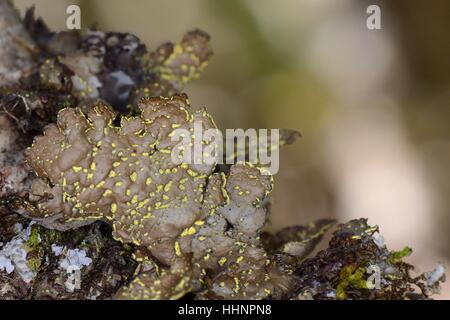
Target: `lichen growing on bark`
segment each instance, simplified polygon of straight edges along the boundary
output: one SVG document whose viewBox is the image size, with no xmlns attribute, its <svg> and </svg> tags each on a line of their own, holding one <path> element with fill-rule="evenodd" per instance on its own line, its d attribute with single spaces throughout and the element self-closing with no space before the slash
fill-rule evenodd
<svg viewBox="0 0 450 320">
<path fill-rule="evenodd" d="M 57 124 L 46 126 L 43 136 L 38 136 L 26 154 L 27 161 L 39 178 L 32 184 L 30 203 L 36 203 L 37 211 L 29 217 L 48 227 L 63 230 L 102 220 L 111 222 L 115 239 L 140 247 L 148 254 L 140 257 L 145 268 L 151 268 L 152 276 L 145 269 L 128 288 L 121 291 L 121 296 L 139 298 L 175 298 L 193 289 L 200 289 L 208 274 L 211 294 L 224 297 L 266 297 L 276 290 L 276 284 L 272 282 L 272 273 L 277 279 L 283 276 L 260 244 L 259 235 L 267 219 L 264 202 L 272 187 L 271 177 L 260 173 L 260 169 L 247 163 L 233 165 L 228 173 L 213 173 L 215 164 L 175 164 L 170 156 L 176 143 L 170 138 L 176 128 L 183 128 L 193 132 L 194 121 L 202 121 L 204 128 L 215 128 L 211 116 L 205 111 L 191 112 L 186 96 L 175 96 L 171 98 L 152 98 L 142 100 L 139 106 L 140 115 L 132 117 L 121 117 L 116 125 L 112 124 L 118 115 L 104 105 L 95 106 L 86 117 L 79 109 L 66 109 L 59 112 Z M 147 258 L 158 260 L 159 265 Z M 165 280 L 172 284 L 164 287 Z M 194 146 L 197 138 L 192 134 Z"/>
<path fill-rule="evenodd" d="M 18 70 L 8 78 L 0 71 L 0 245 L 0 299 L 175 299 L 188 296 L 197 299 L 396 299 L 427 298 L 436 293 L 445 277 L 443 266 L 413 278 L 411 274 L 412 267 L 403 261 L 411 250 L 389 251 L 375 236 L 378 228 L 368 226 L 365 220 L 351 221 L 338 227 L 327 249 L 310 258 L 311 253 L 335 222 L 331 220 L 320 220 L 304 226 L 292 226 L 273 234 L 263 230 L 269 219 L 269 194 L 273 188 L 272 176 L 262 174 L 257 166 L 245 162 L 232 165 L 173 163 L 171 155 L 175 142 L 171 141 L 172 130 L 184 128 L 192 132 L 194 121 L 200 120 L 204 129 L 217 127 L 206 110 L 192 110 L 185 94 L 180 94 L 187 82 L 198 77 L 212 55 L 209 35 L 199 29 L 186 33 L 178 43 L 169 42 L 150 50 L 133 34 L 94 30 L 53 33 L 30 9 L 26 14 L 21 32 L 33 48 L 33 54 L 20 54 L 21 59 L 27 58 L 26 70 Z M 296 130 L 281 131 L 281 144 L 291 144 L 299 134 Z M 380 271 L 380 287 L 370 288 L 370 267 Z"/>
<path fill-rule="evenodd" d="M 439 264 L 433 272 L 428 272 L 414 277 L 412 276 L 413 266 L 402 260 L 411 253 L 411 249 L 407 247 L 400 251 L 390 251 L 379 236 L 378 226 L 371 226 L 367 224 L 367 219 L 358 219 L 340 225 L 334 233 L 327 249 L 320 252 L 314 257 L 304 261 L 295 272 L 299 280 L 288 298 L 295 299 L 399 299 L 428 299 L 434 294 L 439 293 L 441 283 L 445 280 L 444 267 Z"/>
<path fill-rule="evenodd" d="M 131 256 L 131 247 L 125 247 L 110 237 L 110 229 L 107 224 L 99 222 L 70 231 L 62 232 L 45 228 L 36 224 L 31 224 L 25 220 L 15 224 L 15 236 L 7 240 L 5 244 L 0 247 L 0 261 L 5 256 L 9 261 L 9 270 L 0 271 L 0 285 L 1 299 L 102 299 L 111 298 L 120 287 L 125 284 L 132 275 L 136 265 Z M 21 260 L 11 255 L 15 252 L 22 253 Z M 0 267 L 6 262 L 0 262 Z"/>
</svg>

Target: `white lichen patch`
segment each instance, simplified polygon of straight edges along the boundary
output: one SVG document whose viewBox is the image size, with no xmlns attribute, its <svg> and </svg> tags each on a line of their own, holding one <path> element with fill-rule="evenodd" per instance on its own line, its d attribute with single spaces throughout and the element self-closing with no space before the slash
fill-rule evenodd
<svg viewBox="0 0 450 320">
<path fill-rule="evenodd" d="M 64 270 L 68 277 L 64 284 L 68 292 L 73 292 L 81 288 L 81 268 L 88 266 L 92 263 L 92 259 L 86 255 L 86 251 L 81 249 L 75 248 L 77 249 L 69 249 L 60 260 L 59 265 L 60 269 Z M 52 246 L 52 251 L 58 253 L 60 248 Z M 60 250 L 63 251 L 63 249 Z"/>
<path fill-rule="evenodd" d="M 0 173 L 4 176 L 1 184 L 0 185 L 0 197 L 5 195 L 12 190 L 18 191 L 22 189 L 28 175 L 28 171 L 24 169 L 23 162 L 23 153 L 18 151 L 20 143 L 18 143 L 19 137 L 19 133 L 12 121 L 6 114 L 0 114 Z"/>
<path fill-rule="evenodd" d="M 12 227 L 15 229 L 13 229 L 16 234 L 17 234 L 23 231 L 23 225 L 21 223 L 17 223 Z"/>
<path fill-rule="evenodd" d="M 383 236 L 378 234 L 375 234 L 372 236 L 375 243 L 379 248 L 384 248 L 386 244 L 385 245 L 385 240 Z"/>
<path fill-rule="evenodd" d="M 12 260 L 3 255 L 0 254 L 0 270 L 5 271 L 9 274 L 10 273 L 14 270 L 14 265 L 12 264 Z"/>
<path fill-rule="evenodd" d="M 430 272 L 426 272 L 425 275 L 425 276 L 427 280 L 427 285 L 429 286 L 433 286 L 445 276 L 445 266 L 441 264 L 438 264 L 434 270 Z"/>
<path fill-rule="evenodd" d="M 60 256 L 64 249 L 64 246 L 59 246 L 55 244 L 52 244 L 51 246 L 52 252 L 53 252 L 55 256 Z"/>
<path fill-rule="evenodd" d="M 15 271 L 25 283 L 30 283 L 36 275 L 34 271 L 29 268 L 27 261 L 27 250 L 28 248 L 26 242 L 28 241 L 31 231 L 31 223 L 27 229 L 23 230 L 14 237 L 0 249 L 0 270 L 9 274 Z"/>
<path fill-rule="evenodd" d="M 81 98 L 89 98 L 94 99 L 99 97 L 99 92 L 98 90 L 102 85 L 96 75 L 100 70 L 100 61 L 96 58 L 89 55 L 87 56 L 82 53 L 78 52 L 58 59 L 75 74 L 71 78 L 73 89 L 73 94 Z"/>
<path fill-rule="evenodd" d="M 67 273 L 71 270 L 75 270 L 76 269 L 81 270 L 83 267 L 88 266 L 92 263 L 92 259 L 86 255 L 86 251 L 81 249 L 81 250 L 77 248 L 75 249 L 69 249 L 62 259 L 60 261 L 59 265 L 61 269 L 66 270 Z M 52 249 L 53 251 L 53 247 L 52 245 Z"/>
</svg>

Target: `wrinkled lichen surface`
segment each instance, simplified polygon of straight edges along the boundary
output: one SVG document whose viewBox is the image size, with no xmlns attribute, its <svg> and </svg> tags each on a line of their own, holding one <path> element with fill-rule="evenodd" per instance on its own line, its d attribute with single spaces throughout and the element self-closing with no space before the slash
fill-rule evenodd
<svg viewBox="0 0 450 320">
<path fill-rule="evenodd" d="M 30 216 L 48 227 L 64 230 L 99 220 L 111 221 L 114 239 L 141 247 L 163 266 L 183 268 L 178 284 L 183 290 L 175 290 L 175 297 L 186 292 L 197 281 L 202 282 L 205 271 L 215 272 L 222 268 L 227 269 L 226 273 L 217 276 L 217 293 L 227 297 L 246 296 L 248 288 L 255 297 L 265 297 L 271 293 L 273 285 L 269 283 L 271 266 L 265 251 L 259 246 L 258 235 L 266 220 L 266 209 L 261 205 L 272 188 L 271 178 L 249 164 L 233 165 L 229 173 L 213 173 L 214 164 L 189 165 L 184 163 L 176 165 L 171 158 L 172 148 L 177 144 L 169 139 L 176 128 L 183 128 L 193 132 L 193 123 L 200 120 L 205 128 L 215 127 L 211 118 L 205 111 L 191 112 L 185 96 L 175 96 L 171 98 L 155 98 L 142 100 L 140 104 L 140 115 L 133 117 L 121 117 L 116 126 L 112 124 L 117 115 L 104 105 L 95 106 L 87 117 L 79 110 L 71 108 L 60 111 L 56 125 L 50 125 L 45 128 L 43 136 L 38 137 L 26 154 L 27 161 L 40 179 L 35 180 L 31 188 L 30 202 L 36 204 L 38 215 Z M 148 292 L 139 286 L 140 280 L 130 284 L 130 295 L 134 297 L 137 287 L 141 295 L 157 298 L 172 298 L 174 294 L 161 292 L 151 284 Z M 231 272 L 230 263 L 239 265 L 238 275 Z M 161 277 L 173 277 L 171 270 L 169 275 L 156 276 L 153 282 L 159 282 Z M 255 273 L 247 279 L 244 270 Z M 188 270 L 192 270 L 192 276 L 188 277 Z"/>
</svg>

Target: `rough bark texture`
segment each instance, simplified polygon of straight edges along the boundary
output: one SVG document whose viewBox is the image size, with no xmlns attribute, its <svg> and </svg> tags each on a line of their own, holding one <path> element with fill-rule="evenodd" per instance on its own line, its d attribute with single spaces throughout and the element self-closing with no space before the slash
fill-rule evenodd
<svg viewBox="0 0 450 320">
<path fill-rule="evenodd" d="M 0 0 L 0 82 L 0 86 L 10 85 L 18 81 L 21 77 L 29 72 L 33 69 L 34 63 L 32 56 L 32 52 L 37 48 L 24 28 L 17 12 L 9 0 Z"/>
<path fill-rule="evenodd" d="M 36 50 L 36 46 L 28 34 L 23 25 L 17 11 L 9 0 L 0 0 L 0 88 L 12 86 L 18 82 L 20 78 L 31 72 L 35 68 L 35 63 L 32 56 L 32 52 Z M 24 148 L 24 142 L 20 135 L 18 128 L 14 124 L 14 116 L 7 110 L 3 101 L 0 108 L 0 197 L 6 196 L 12 189 L 17 190 L 22 189 L 23 182 L 27 179 L 28 174 L 23 167 L 23 157 L 19 151 Z M 17 104 L 12 106 L 12 110 L 16 108 Z"/>
</svg>

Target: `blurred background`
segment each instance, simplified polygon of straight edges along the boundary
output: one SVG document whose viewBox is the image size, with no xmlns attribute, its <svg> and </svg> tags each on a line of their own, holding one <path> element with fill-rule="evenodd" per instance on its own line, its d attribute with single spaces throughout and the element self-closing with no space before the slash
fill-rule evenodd
<svg viewBox="0 0 450 320">
<path fill-rule="evenodd" d="M 280 172 L 276 176 L 270 227 L 274 229 L 293 224 L 303 224 L 319 218 L 335 217 L 341 221 L 366 216 L 371 224 L 378 224 L 387 244 L 393 249 L 400 249 L 407 245 L 415 249 L 408 261 L 419 266 L 419 272 L 433 267 L 438 261 L 450 266 L 450 4 L 447 0 L 427 1 L 399 0 L 395 1 L 331 0 L 189 0 L 135 0 L 131 1 L 103 0 L 56 1 L 52 0 L 15 0 L 21 11 L 34 4 L 37 16 L 42 16 L 52 29 L 65 30 L 66 8 L 70 3 L 81 6 L 82 29 L 96 24 L 100 30 L 135 32 L 151 49 L 166 40 L 178 40 L 185 31 L 200 27 L 211 35 L 214 57 L 201 78 L 189 84 L 186 89 L 193 107 L 207 106 L 220 128 L 293 128 L 302 132 L 303 137 L 293 145 L 281 149 Z M 381 9 L 381 30 L 369 30 L 366 26 L 367 6 L 377 3 Z M 450 282 L 446 283 L 441 298 L 450 299 Z"/>
</svg>

